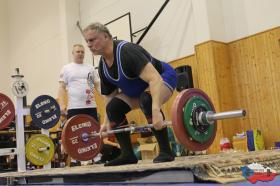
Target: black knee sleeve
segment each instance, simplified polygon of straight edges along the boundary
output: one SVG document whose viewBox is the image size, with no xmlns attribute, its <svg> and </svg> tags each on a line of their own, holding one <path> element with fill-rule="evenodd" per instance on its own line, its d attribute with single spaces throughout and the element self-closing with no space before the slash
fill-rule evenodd
<svg viewBox="0 0 280 186">
<path fill-rule="evenodd" d="M 126 118 L 126 114 L 131 110 L 130 106 L 125 102 L 122 100 L 116 97 L 115 97 L 107 104 L 106 108 L 106 112 L 112 128 L 115 128 L 121 125 L 126 124 L 127 124 Z"/>
<path fill-rule="evenodd" d="M 151 125 L 152 121 L 152 99 L 151 94 L 147 92 L 143 92 L 140 96 L 140 100 L 139 101 L 140 107 L 146 118 L 149 124 L 150 123 Z M 164 113 L 160 110 L 163 116 L 163 120 L 165 118 Z"/>
<path fill-rule="evenodd" d="M 152 99 L 151 94 L 147 92 L 143 92 L 140 96 L 140 100 L 139 101 L 140 107 L 142 111 L 146 117 L 147 118 L 152 118 Z"/>
</svg>

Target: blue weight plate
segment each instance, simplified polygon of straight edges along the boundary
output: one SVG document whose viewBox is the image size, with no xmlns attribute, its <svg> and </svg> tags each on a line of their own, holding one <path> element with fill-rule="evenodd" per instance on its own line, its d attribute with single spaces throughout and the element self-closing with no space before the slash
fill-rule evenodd
<svg viewBox="0 0 280 186">
<path fill-rule="evenodd" d="M 30 110 L 30 114 L 32 119 L 32 123 L 39 127 L 39 128 L 48 129 L 53 127 L 58 123 L 61 114 L 59 105 L 57 101 L 52 97 L 48 95 L 42 95 L 40 96 L 39 96 L 32 102 Z"/>
</svg>

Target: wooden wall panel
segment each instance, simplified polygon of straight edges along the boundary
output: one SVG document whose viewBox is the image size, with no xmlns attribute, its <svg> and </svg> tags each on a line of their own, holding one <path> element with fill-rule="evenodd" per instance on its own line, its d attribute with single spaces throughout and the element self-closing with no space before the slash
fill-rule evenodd
<svg viewBox="0 0 280 186">
<path fill-rule="evenodd" d="M 218 86 L 218 84 L 216 77 L 215 52 L 213 47 L 214 43 L 211 41 L 196 46 L 195 50 L 196 54 L 197 67 L 198 81 L 198 88 L 202 89 L 210 98 L 212 101 L 217 112 L 221 110 L 219 95 Z M 222 124 L 222 121 L 219 121 L 217 126 L 217 130 L 216 137 L 213 143 L 207 151 L 207 153 L 216 153 L 220 151 L 219 142 L 220 144 L 220 138 L 223 137 L 223 132 L 221 124 Z"/>
<path fill-rule="evenodd" d="M 128 121 L 130 124 L 133 120 L 136 124 L 140 125 L 144 125 L 148 123 L 147 122 L 144 115 L 140 109 L 135 109 L 137 110 L 134 110 L 128 113 L 127 116 Z"/>
<path fill-rule="evenodd" d="M 237 101 L 235 97 L 235 92 L 236 90 L 232 88 L 231 64 L 230 58 L 229 55 L 228 46 L 226 43 L 216 42 L 211 42 L 211 44 L 213 48 L 214 57 L 215 73 L 217 86 L 217 90 L 219 98 L 220 110 L 217 110 L 217 112 L 221 112 L 226 111 L 239 109 L 243 107 L 242 103 L 241 105 L 237 104 Z M 227 138 L 231 139 L 233 135 L 240 132 L 242 119 L 235 119 L 237 118 L 233 119 L 224 120 L 221 122 L 222 126 L 223 133 L 223 137 L 227 137 Z"/>
<path fill-rule="evenodd" d="M 97 112 L 100 118 L 99 117 L 100 121 L 100 124 L 103 124 L 104 119 L 105 109 L 104 104 L 105 106 L 104 101 L 104 99 L 102 95 L 98 93 L 95 92 L 95 98 L 97 106 Z"/>
<path fill-rule="evenodd" d="M 266 148 L 269 148 L 273 146 L 275 141 L 280 141 L 280 137 L 279 133 L 280 129 L 280 117 L 279 115 L 280 107 L 280 49 L 279 44 L 280 34 L 280 27 L 239 40 L 228 44 L 231 63 L 231 67 L 233 82 L 233 88 L 236 89 L 236 96 L 238 104 L 243 105 L 249 113 L 242 123 L 242 128 L 244 131 L 250 129 L 255 129 L 257 128 L 261 130 L 263 134 Z"/>
</svg>

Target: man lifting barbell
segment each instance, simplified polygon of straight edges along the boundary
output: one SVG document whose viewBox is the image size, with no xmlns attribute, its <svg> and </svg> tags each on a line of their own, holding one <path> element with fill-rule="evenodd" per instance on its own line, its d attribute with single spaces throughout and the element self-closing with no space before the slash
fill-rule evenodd
<svg viewBox="0 0 280 186">
<path fill-rule="evenodd" d="M 85 28 L 83 32 L 89 48 L 94 55 L 101 55 L 99 66 L 99 73 L 101 80 L 101 93 L 106 97 L 106 111 L 105 120 L 100 130 L 101 132 L 116 128 L 128 124 L 125 114 L 132 110 L 141 107 L 149 123 L 152 121 L 154 127 L 153 131 L 159 144 L 160 151 L 158 156 L 152 161 L 155 163 L 173 161 L 174 157 L 171 150 L 167 133 L 167 128 L 163 127 L 163 123 L 164 117 L 161 111 L 161 107 L 171 96 L 176 85 L 177 78 L 175 70 L 168 64 L 160 61 L 150 55 L 145 49 L 138 45 L 124 41 L 117 40 L 113 40 L 110 31 L 103 25 L 99 23 L 94 23 Z M 115 134 L 121 148 L 122 154 L 117 158 L 105 164 L 105 166 L 112 166 L 138 163 L 131 144 L 129 131 Z M 149 88 L 150 94 L 144 91 Z"/>
<path fill-rule="evenodd" d="M 186 149 L 193 151 L 199 151 L 206 150 L 212 143 L 215 138 L 217 126 L 216 120 L 226 119 L 240 117 L 244 117 L 246 113 L 245 110 L 238 110 L 216 113 L 213 105 L 210 99 L 202 90 L 193 88 L 191 89 L 187 89 L 179 93 L 176 97 L 172 105 L 172 121 L 165 121 L 164 126 L 172 125 L 176 137 L 181 145 L 182 143 Z M 100 124 L 95 119 L 88 115 L 83 114 L 72 117 L 67 121 L 63 129 L 61 139 L 67 153 L 75 159 L 85 161 L 93 158 L 103 149 L 102 138 L 108 136 L 125 132 L 138 132 L 144 129 L 153 128 L 154 124 L 147 124 L 143 126 L 123 126 L 117 127 L 113 130 L 108 130 L 105 132 L 100 131 Z"/>
</svg>

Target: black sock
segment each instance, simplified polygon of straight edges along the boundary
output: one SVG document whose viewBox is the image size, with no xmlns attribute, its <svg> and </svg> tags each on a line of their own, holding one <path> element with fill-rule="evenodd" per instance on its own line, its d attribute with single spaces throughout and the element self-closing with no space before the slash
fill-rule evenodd
<svg viewBox="0 0 280 186">
<path fill-rule="evenodd" d="M 121 155 L 115 159 L 108 162 L 103 165 L 105 166 L 113 166 L 130 164 L 134 164 L 138 162 L 138 160 L 134 153 L 130 138 L 130 132 L 124 132 L 120 133 L 116 133 L 115 135 L 120 145 L 121 149 Z"/>
<path fill-rule="evenodd" d="M 161 130 L 156 130 L 152 128 L 152 130 L 158 142 L 160 150 L 159 155 L 152 161 L 155 163 L 166 162 L 173 161 L 174 160 L 174 156 L 171 149 L 169 140 L 168 135 L 167 127 L 166 127 Z"/>
</svg>

